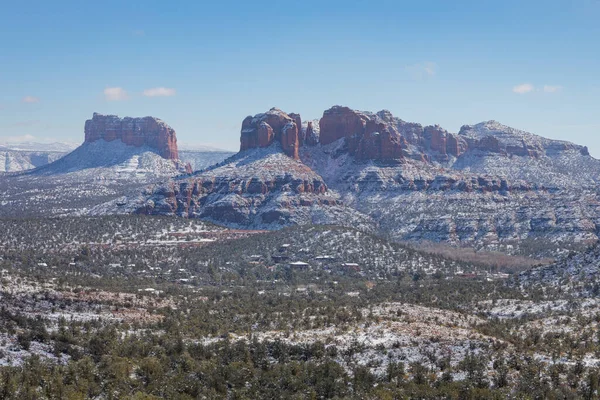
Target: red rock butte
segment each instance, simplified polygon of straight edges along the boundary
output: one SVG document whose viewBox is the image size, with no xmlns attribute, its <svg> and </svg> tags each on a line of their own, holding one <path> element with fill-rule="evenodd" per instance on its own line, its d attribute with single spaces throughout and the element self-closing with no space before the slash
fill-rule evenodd
<svg viewBox="0 0 600 400">
<path fill-rule="evenodd" d="M 94 113 L 93 118 L 86 121 L 84 130 L 86 143 L 94 142 L 98 140 L 112 141 L 119 140 L 128 145 L 138 147 L 147 146 L 157 151 L 160 156 L 166 159 L 177 160 L 178 156 L 176 133 L 170 126 L 160 119 L 148 116 L 149 117 L 134 118 L 128 117 L 120 118 L 115 115 L 105 115 Z"/>
<path fill-rule="evenodd" d="M 280 143 L 284 152 L 294 159 L 298 159 L 298 148 L 304 145 L 312 146 L 318 144 L 327 145 L 345 137 L 348 152 L 359 159 L 388 160 L 396 160 L 405 157 L 427 158 L 430 150 L 436 158 L 444 159 L 451 155 L 456 157 L 463 153 L 467 146 L 466 142 L 454 134 L 449 133 L 438 126 L 428 126 L 424 128 L 420 125 L 408 123 L 392 116 L 390 112 L 385 110 L 375 113 L 363 112 L 340 106 L 334 106 L 324 112 L 317 132 L 311 120 L 303 127 L 300 115 L 292 113 L 288 114 L 275 107 L 265 113 L 246 117 L 242 124 L 240 144 L 240 151 L 258 147 L 268 147 L 274 142 Z M 415 154 L 411 154 L 410 146 L 419 148 L 422 152 Z"/>
<path fill-rule="evenodd" d="M 285 154 L 295 159 L 299 159 L 298 150 L 301 143 L 300 134 L 302 127 L 300 116 L 292 113 L 288 114 L 276 108 L 272 108 L 269 112 L 246 117 L 242 124 L 240 143 L 240 151 L 260 147 L 268 147 L 274 142 L 279 142 Z"/>
</svg>

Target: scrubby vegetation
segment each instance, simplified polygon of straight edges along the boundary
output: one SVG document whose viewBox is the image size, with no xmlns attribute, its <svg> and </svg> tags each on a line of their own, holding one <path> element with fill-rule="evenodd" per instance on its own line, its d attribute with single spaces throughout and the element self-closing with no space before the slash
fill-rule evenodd
<svg viewBox="0 0 600 400">
<path fill-rule="evenodd" d="M 346 398 L 350 399 L 441 398 L 597 398 L 600 360 L 600 303 L 593 298 L 582 299 L 554 290 L 546 292 L 541 287 L 521 288 L 505 277 L 518 259 L 500 262 L 492 269 L 488 263 L 420 251 L 356 230 L 331 226 L 294 227 L 275 232 L 240 232 L 190 220 L 134 216 L 5 221 L 0 236 L 0 399 L 161 398 L 186 399 L 205 398 Z"/>
</svg>

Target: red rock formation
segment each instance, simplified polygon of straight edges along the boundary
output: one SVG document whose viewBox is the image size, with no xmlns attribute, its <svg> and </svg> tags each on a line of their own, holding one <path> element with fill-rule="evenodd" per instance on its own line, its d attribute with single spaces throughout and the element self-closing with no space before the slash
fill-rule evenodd
<svg viewBox="0 0 600 400">
<path fill-rule="evenodd" d="M 424 137 L 426 148 L 439 153 L 443 155 L 447 154 L 446 150 L 447 146 L 447 138 L 448 132 L 440 127 L 438 124 L 434 126 L 428 126 L 424 128 Z"/>
<path fill-rule="evenodd" d="M 295 113 L 290 113 L 289 116 L 294 119 L 294 121 L 298 130 L 298 145 L 302 147 L 305 141 L 305 137 L 302 134 L 302 123 L 300 115 Z"/>
<path fill-rule="evenodd" d="M 288 114 L 276 108 L 273 108 L 266 113 L 246 117 L 242 124 L 240 144 L 240 151 L 260 147 L 268 147 L 275 141 L 280 142 L 285 153 L 294 159 L 298 159 L 298 149 L 300 145 L 299 132 L 299 128 L 301 121 L 299 114 Z"/>
<path fill-rule="evenodd" d="M 298 152 L 299 145 L 299 141 L 298 128 L 295 122 L 290 122 L 284 126 L 282 130 L 281 140 L 281 144 L 284 151 L 287 155 L 295 159 L 299 159 Z"/>
<path fill-rule="evenodd" d="M 367 116 L 347 107 L 335 106 L 325 111 L 319 123 L 320 127 L 320 143 L 326 145 L 344 137 L 363 136 L 366 129 Z"/>
<path fill-rule="evenodd" d="M 308 121 L 306 129 L 304 136 L 304 143 L 311 146 L 317 145 L 319 142 L 319 136 L 316 135 L 315 132 L 312 121 Z"/>
<path fill-rule="evenodd" d="M 463 154 L 468 149 L 468 145 L 464 139 L 454 134 L 448 133 L 447 137 L 446 150 L 447 154 L 453 155 L 453 156 L 457 157 Z"/>
<path fill-rule="evenodd" d="M 93 118 L 85 122 L 85 142 L 93 142 L 101 139 L 107 141 L 120 140 L 127 145 L 139 147 L 146 146 L 153 148 L 164 158 L 174 160 L 178 159 L 177 139 L 175 131 L 162 120 L 152 117 L 134 118 L 126 117 L 122 119 L 114 115 L 102 115 L 94 112 Z"/>
<path fill-rule="evenodd" d="M 590 156 L 589 151 L 587 146 L 585 146 L 580 149 L 580 153 L 585 156 Z"/>
<path fill-rule="evenodd" d="M 483 151 L 499 153 L 503 151 L 497 138 L 493 136 L 486 136 L 478 141 L 473 143 L 473 147 Z"/>
<path fill-rule="evenodd" d="M 250 148 L 258 147 L 258 133 L 255 134 L 255 129 L 253 126 L 253 116 L 248 116 L 243 120 L 242 124 L 240 142 L 240 150 L 244 150 Z"/>
<path fill-rule="evenodd" d="M 320 122 L 320 143 L 326 145 L 346 137 L 349 153 L 361 159 L 389 160 L 403 158 L 402 150 L 406 145 L 406 141 L 401 136 L 393 125 L 386 120 L 376 115 L 358 112 L 345 107 L 335 106 L 325 111 Z"/>
<path fill-rule="evenodd" d="M 250 216 L 247 212 L 247 207 L 252 206 L 257 207 L 264 200 L 266 195 L 292 189 L 295 196 L 290 196 L 290 200 L 286 200 L 278 202 L 278 209 L 274 209 L 263 214 L 263 221 L 271 213 L 276 216 L 287 213 L 285 208 L 293 208 L 297 206 L 309 206 L 318 204 L 334 206 L 338 204 L 336 199 L 328 196 L 326 183 L 320 177 L 315 175 L 312 179 L 308 177 L 295 177 L 284 169 L 279 176 L 266 178 L 259 176 L 255 176 L 248 178 L 232 178 L 229 174 L 213 177 L 194 177 L 176 181 L 169 181 L 155 188 L 150 194 L 161 200 L 148 202 L 136 210 L 137 213 L 150 214 L 173 214 L 185 216 L 198 216 L 222 221 L 240 223 L 247 223 Z M 227 196 L 217 202 L 207 202 L 208 196 Z M 306 166 L 299 170 L 309 170 Z M 238 196 L 228 196 L 233 194 Z"/>
<path fill-rule="evenodd" d="M 274 136 L 272 127 L 264 121 L 260 123 L 257 134 L 258 144 L 259 147 L 267 147 L 272 143 Z"/>
<path fill-rule="evenodd" d="M 248 117 L 243 121 L 241 136 L 241 151 L 253 148 L 270 146 L 275 140 L 280 143 L 285 154 L 295 159 L 299 159 L 298 153 L 299 147 L 305 144 L 314 145 L 320 143 L 325 145 L 342 138 L 346 138 L 349 152 L 358 158 L 363 159 L 389 160 L 403 158 L 403 148 L 407 147 L 407 142 L 398 132 L 392 123 L 376 115 L 358 112 L 345 107 L 336 106 L 324 112 L 323 118 L 319 121 L 320 135 L 315 135 L 313 123 L 309 121 L 303 136 L 301 126 L 301 119 L 299 114 L 287 114 L 278 109 L 274 108 L 266 113 Z"/>
<path fill-rule="evenodd" d="M 423 127 L 419 124 L 409 123 L 395 117 L 389 111 L 383 110 L 376 113 L 356 111 L 344 106 L 334 106 L 324 112 L 317 129 L 312 121 L 307 122 L 305 129 L 302 129 L 302 121 L 299 114 L 287 114 L 278 109 L 274 108 L 263 114 L 247 117 L 242 124 L 241 150 L 269 146 L 275 141 L 281 144 L 283 151 L 292 158 L 298 159 L 299 147 L 306 145 L 327 145 L 344 138 L 344 148 L 357 159 L 390 161 L 404 158 L 418 160 L 424 162 L 447 162 L 450 157 L 459 157 L 470 150 L 474 150 L 535 158 L 544 154 L 544 147 L 531 141 L 513 142 L 508 144 L 493 132 L 498 129 L 506 129 L 508 135 L 512 135 L 510 127 L 503 127 L 494 121 L 489 121 L 476 126 L 464 125 L 458 134 L 449 133 L 438 125 Z M 562 151 L 573 148 L 578 150 L 584 155 L 589 154 L 586 148 L 558 143 L 550 145 L 553 151 Z M 491 134 L 485 135 L 486 128 Z"/>
</svg>

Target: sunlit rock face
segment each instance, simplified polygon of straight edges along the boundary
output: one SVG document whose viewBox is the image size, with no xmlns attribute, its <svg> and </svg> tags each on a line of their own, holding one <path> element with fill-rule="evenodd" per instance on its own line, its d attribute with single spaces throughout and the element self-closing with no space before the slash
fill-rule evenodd
<svg viewBox="0 0 600 400">
<path fill-rule="evenodd" d="M 300 144 L 299 134 L 302 124 L 299 114 L 288 114 L 276 108 L 272 108 L 268 112 L 246 117 L 242 124 L 240 143 L 240 151 L 261 147 L 262 148 L 270 146 L 274 142 L 280 143 L 283 152 L 294 159 L 298 159 L 298 151 Z"/>
<path fill-rule="evenodd" d="M 115 115 L 102 115 L 94 112 L 92 119 L 86 121 L 84 130 L 85 134 L 85 142 L 90 143 L 101 139 L 108 142 L 116 140 L 119 140 L 128 145 L 138 147 L 147 146 L 156 150 L 164 159 L 174 160 L 178 160 L 178 154 L 176 133 L 170 126 L 160 119 L 152 117 L 133 118 L 129 117 L 120 118 Z"/>
</svg>

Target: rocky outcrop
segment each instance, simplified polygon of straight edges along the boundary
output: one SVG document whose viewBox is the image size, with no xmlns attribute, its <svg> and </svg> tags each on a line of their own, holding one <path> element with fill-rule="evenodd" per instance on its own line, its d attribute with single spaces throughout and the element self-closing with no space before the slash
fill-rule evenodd
<svg viewBox="0 0 600 400">
<path fill-rule="evenodd" d="M 445 160 L 450 156 L 458 157 L 466 152 L 468 148 L 467 142 L 462 138 L 457 135 L 450 133 L 438 125 L 426 126 L 423 130 L 423 140 L 424 150 L 434 152 L 436 153 L 434 157 L 441 160 Z"/>
<path fill-rule="evenodd" d="M 298 151 L 300 144 L 299 132 L 301 128 L 301 120 L 298 114 L 288 114 L 276 108 L 272 108 L 269 112 L 246 117 L 242 124 L 240 143 L 240 151 L 256 148 L 261 148 L 270 146 L 274 142 L 279 142 L 283 149 L 284 153 L 293 158 L 298 160 Z"/>
<path fill-rule="evenodd" d="M 298 131 L 298 146 L 303 146 L 305 141 L 305 134 L 303 133 L 302 126 L 302 121 L 300 115 L 295 113 L 290 113 L 289 116 L 294 120 L 296 127 Z"/>
<path fill-rule="evenodd" d="M 303 124 L 299 114 L 292 113 L 288 114 L 276 108 L 272 109 L 265 113 L 247 117 L 243 122 L 241 136 L 241 150 L 263 147 L 268 147 L 275 142 L 279 143 L 285 154 L 297 160 L 299 159 L 299 148 L 305 146 L 328 145 L 343 139 L 343 147 L 335 151 L 348 153 L 358 160 L 399 161 L 410 159 L 441 164 L 447 167 L 455 164 L 465 156 L 481 157 L 487 155 L 509 158 L 515 156 L 527 158 L 538 158 L 573 151 L 583 156 L 589 156 L 588 148 L 563 141 L 552 140 L 502 125 L 495 121 L 489 121 L 474 125 L 464 125 L 458 134 L 449 132 L 438 125 L 423 126 L 419 124 L 407 122 L 393 116 L 389 110 L 383 110 L 376 113 L 358 111 L 342 106 L 334 106 L 324 112 L 320 120 L 308 121 Z M 465 163 L 458 163 L 460 168 Z"/>
<path fill-rule="evenodd" d="M 463 125 L 457 135 L 466 142 L 468 149 L 479 150 L 480 152 L 495 153 L 510 156 L 517 156 L 534 158 L 538 158 L 546 155 L 553 156 L 559 153 L 564 152 L 575 151 L 584 156 L 588 156 L 589 152 L 585 146 L 580 146 L 569 142 L 549 139 L 503 125 L 495 121 L 491 120 L 474 125 Z"/>
<path fill-rule="evenodd" d="M 424 128 L 424 137 L 427 148 L 432 151 L 440 153 L 442 155 L 446 155 L 447 153 L 446 149 L 448 132 L 444 129 L 443 129 L 438 125 L 433 126 L 428 126 Z"/>
<path fill-rule="evenodd" d="M 308 121 L 305 128 L 303 128 L 304 143 L 310 146 L 314 146 L 320 143 L 319 133 L 320 135 L 318 123 L 315 127 L 315 125 L 313 121 Z"/>
<path fill-rule="evenodd" d="M 290 122 L 284 126 L 281 132 L 281 137 L 280 141 L 285 154 L 286 154 L 294 159 L 299 159 L 298 152 L 299 144 L 298 125 L 294 122 Z"/>
<path fill-rule="evenodd" d="M 176 134 L 174 130 L 162 120 L 153 117 L 133 118 L 129 117 L 121 118 L 115 115 L 102 115 L 94 112 L 92 119 L 85 121 L 85 142 L 90 143 L 99 140 L 112 141 L 119 140 L 128 145 L 138 147 L 147 146 L 156 150 L 165 159 L 178 160 L 178 152 Z"/>
<path fill-rule="evenodd" d="M 446 144 L 446 152 L 451 155 L 455 157 L 459 157 L 467 151 L 468 147 L 467 142 L 461 138 L 457 135 L 448 132 Z"/>
<path fill-rule="evenodd" d="M 374 114 L 362 113 L 346 107 L 335 106 L 325 111 L 320 121 L 320 135 L 319 140 L 322 145 L 326 145 L 345 137 L 347 141 L 349 153 L 360 159 L 386 160 L 399 159 L 403 157 L 403 150 L 406 146 L 406 140 L 400 135 L 395 127 L 384 119 Z"/>
<path fill-rule="evenodd" d="M 322 177 L 305 165 L 295 161 L 275 149 L 266 149 L 255 152 L 242 152 L 230 159 L 227 164 L 202 171 L 191 177 L 179 178 L 154 187 L 147 193 L 148 199 L 133 211 L 137 213 L 150 214 L 164 214 L 203 218 L 228 224 L 262 227 L 272 224 L 276 226 L 310 222 L 326 216 L 330 213 L 337 215 L 346 213 L 357 214 L 352 210 L 346 210 L 340 203 L 336 195 L 330 193 Z M 285 136 L 291 127 L 281 133 Z M 292 120 L 289 124 L 296 126 Z"/>
<path fill-rule="evenodd" d="M 423 127 L 419 124 L 405 122 L 395 117 L 387 110 L 382 110 L 375 114 L 353 110 L 346 107 L 335 106 L 324 112 L 320 125 L 321 130 L 320 143 L 325 145 L 333 142 L 341 138 L 347 138 L 350 150 L 359 148 L 359 152 L 352 153 L 359 158 L 381 160 L 399 159 L 407 155 L 415 159 L 431 159 L 444 161 L 450 156 L 458 157 L 466 152 L 468 148 L 468 142 L 456 134 L 449 133 L 438 125 Z M 412 150 L 408 149 L 409 145 L 413 146 Z"/>
<path fill-rule="evenodd" d="M 335 106 L 325 111 L 319 123 L 320 127 L 320 144 L 325 145 L 329 144 L 339 139 L 344 138 L 362 137 L 365 134 L 368 117 L 364 114 L 351 109 L 347 107 Z"/>
</svg>

